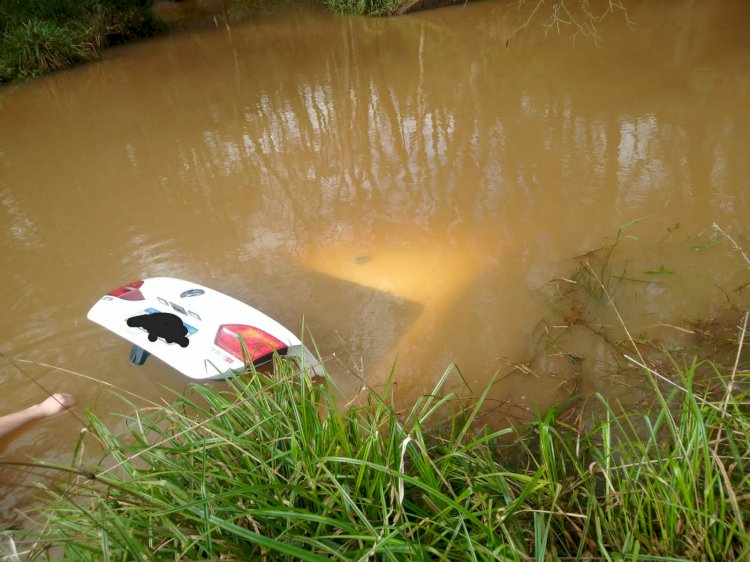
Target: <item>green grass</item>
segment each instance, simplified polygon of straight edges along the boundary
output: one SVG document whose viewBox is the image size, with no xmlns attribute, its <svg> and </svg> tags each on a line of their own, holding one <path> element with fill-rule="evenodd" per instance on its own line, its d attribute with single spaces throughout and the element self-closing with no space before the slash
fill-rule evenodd
<svg viewBox="0 0 750 562">
<path fill-rule="evenodd" d="M 406 0 L 323 0 L 327 7 L 333 12 L 343 14 L 351 14 L 377 16 L 390 15 L 395 14 L 403 5 L 407 3 Z"/>
<path fill-rule="evenodd" d="M 10 75 L 25 76 L 48 72 L 68 67 L 78 63 L 94 59 L 97 55 L 97 49 L 87 39 L 86 29 L 66 27 L 50 21 L 34 19 L 22 23 L 5 33 L 2 39 L 3 66 Z"/>
<path fill-rule="evenodd" d="M 133 39 L 153 35 L 159 27 L 148 9 L 151 2 L 146 0 L 60 0 L 53 2 L 42 0 L 4 0 L 0 5 L 0 83 L 63 69 L 96 58 L 104 47 Z"/>
<path fill-rule="evenodd" d="M 383 394 L 370 393 L 368 405 L 341 412 L 329 384 L 315 384 L 296 372 L 293 364 L 279 360 L 272 377 L 241 377 L 226 392 L 197 384 L 171 405 L 127 415 L 127 430 L 113 431 L 91 413 L 89 434 L 107 450 L 98 466 L 81 468 L 60 467 L 73 475 L 70 485 L 51 490 L 54 500 L 43 512 L 45 530 L 36 536 L 31 560 L 519 560 L 746 560 L 750 554 L 749 419 L 743 393 L 744 373 L 729 373 L 710 382 L 712 391 L 697 389 L 694 364 L 677 370 L 679 388 L 665 394 L 653 378 L 657 400 L 653 411 L 625 415 L 596 395 L 606 414 L 594 422 L 575 399 L 568 408 L 554 408 L 526 427 L 492 431 L 477 424 L 483 397 L 462 406 L 450 395 L 440 396 L 449 369 L 431 395 L 421 398 L 408 413 L 398 415 Z M 567 423 L 573 412 L 579 422 Z"/>
<path fill-rule="evenodd" d="M 330 381 L 315 382 L 299 373 L 295 363 L 276 357 L 272 374 L 239 376 L 220 391 L 216 385 L 193 385 L 170 405 L 137 408 L 132 402 L 119 424 L 107 424 L 91 413 L 74 458 L 92 458 L 91 450 L 103 450 L 99 462 L 54 467 L 67 477 L 64 484 L 48 488 L 50 503 L 39 510 L 36 531 L 6 533 L 34 560 L 496 560 L 520 561 L 584 560 L 743 561 L 750 559 L 750 418 L 747 391 L 750 378 L 743 355 L 750 313 L 745 313 L 738 337 L 733 334 L 733 355 L 718 354 L 717 362 L 686 360 L 685 348 L 656 355 L 657 342 L 632 337 L 614 304 L 611 289 L 624 284 L 608 247 L 600 253 L 584 255 L 590 282 L 582 290 L 611 305 L 627 336 L 608 349 L 635 370 L 627 384 L 650 388 L 651 400 L 637 410 L 622 407 L 599 394 L 574 395 L 518 427 L 491 428 L 483 424 L 491 381 L 483 394 L 470 401 L 444 391 L 458 370 L 446 369 L 433 391 L 405 412 L 395 411 L 391 388 L 367 392 L 366 404 L 346 410 L 339 407 Z M 720 334 L 712 339 L 711 349 L 730 339 Z M 625 240 L 620 230 L 613 244 Z"/>
</svg>

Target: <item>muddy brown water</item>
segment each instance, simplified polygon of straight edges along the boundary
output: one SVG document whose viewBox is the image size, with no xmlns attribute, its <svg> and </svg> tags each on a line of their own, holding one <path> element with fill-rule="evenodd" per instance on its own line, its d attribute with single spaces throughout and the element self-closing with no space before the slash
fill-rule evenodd
<svg viewBox="0 0 750 562">
<path fill-rule="evenodd" d="M 696 253 L 692 240 L 716 222 L 740 244 L 747 239 L 750 185 L 750 36 L 746 32 L 750 4 L 739 2 L 643 2 L 626 2 L 633 27 L 617 13 L 600 23 L 601 43 L 568 32 L 547 35 L 539 24 L 513 34 L 524 15 L 505 2 L 480 2 L 390 19 L 335 17 L 313 9 L 188 27 L 167 36 L 110 50 L 100 62 L 0 90 L 0 352 L 21 362 L 0 364 L 1 412 L 11 411 L 45 398 L 44 390 L 73 392 L 79 401 L 74 414 L 126 412 L 129 407 L 111 395 L 105 382 L 152 400 L 166 399 L 185 388 L 186 379 L 154 358 L 140 368 L 127 363 L 129 344 L 86 320 L 86 312 L 101 294 L 127 281 L 153 276 L 179 276 L 216 288 L 261 309 L 295 331 L 308 327 L 343 395 L 353 398 L 363 379 L 378 387 L 394 363 L 398 398 L 405 404 L 430 388 L 451 363 L 457 364 L 468 383 L 479 392 L 495 372 L 507 373 L 536 349 L 549 279 L 570 275 L 574 256 L 596 247 L 630 221 L 647 218 L 628 230 L 634 275 L 665 268 L 675 273 L 643 286 L 623 307 L 634 327 L 705 317 L 724 305 L 722 289 L 740 285 L 742 265 L 725 243 L 710 251 Z M 4 460 L 42 459 L 67 462 L 82 425 L 78 418 L 64 415 L 35 424 L 1 445 Z M 518 371 L 495 385 L 491 396 L 526 408 L 543 407 L 560 397 L 561 377 Z M 35 476 L 7 467 L 2 470 L 0 509 L 3 522 L 21 520 Z M 614 393 L 617 385 L 592 375 L 584 385 Z"/>
</svg>

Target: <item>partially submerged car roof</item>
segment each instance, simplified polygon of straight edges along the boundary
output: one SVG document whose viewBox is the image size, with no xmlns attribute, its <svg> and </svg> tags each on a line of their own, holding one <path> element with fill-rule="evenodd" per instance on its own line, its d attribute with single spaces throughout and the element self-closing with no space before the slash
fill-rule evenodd
<svg viewBox="0 0 750 562">
<path fill-rule="evenodd" d="M 193 282 L 169 277 L 155 277 L 132 282 L 114 289 L 101 297 L 88 313 L 86 317 L 134 344 L 131 360 L 141 365 L 150 353 L 191 379 L 221 379 L 233 372 L 245 370 L 248 363 L 259 365 L 271 359 L 275 353 L 295 357 L 302 368 L 308 369 L 313 375 L 323 375 L 323 370 L 313 355 L 292 332 L 260 311 L 230 296 Z"/>
</svg>

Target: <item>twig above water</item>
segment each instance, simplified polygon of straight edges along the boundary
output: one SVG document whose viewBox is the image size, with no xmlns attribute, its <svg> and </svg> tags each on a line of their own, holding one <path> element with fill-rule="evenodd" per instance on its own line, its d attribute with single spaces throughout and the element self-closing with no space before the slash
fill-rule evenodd
<svg viewBox="0 0 750 562">
<path fill-rule="evenodd" d="M 728 240 L 733 246 L 735 250 L 739 252 L 742 256 L 747 265 L 750 266 L 750 259 L 739 244 L 728 234 L 715 223 L 713 223 L 712 227 Z"/>
</svg>

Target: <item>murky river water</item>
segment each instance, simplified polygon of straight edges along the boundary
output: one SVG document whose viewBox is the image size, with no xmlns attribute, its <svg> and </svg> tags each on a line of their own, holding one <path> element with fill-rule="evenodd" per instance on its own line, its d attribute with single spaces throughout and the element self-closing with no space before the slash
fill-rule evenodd
<svg viewBox="0 0 750 562">
<path fill-rule="evenodd" d="M 403 402 L 430 388 L 452 361 L 475 389 L 531 352 L 546 305 L 540 293 L 549 279 L 570 274 L 572 257 L 595 247 L 631 220 L 649 217 L 630 231 L 659 252 L 640 251 L 641 269 L 665 267 L 674 272 L 669 284 L 654 285 L 640 296 L 652 323 L 710 314 L 723 300 L 717 285 L 730 285 L 738 265 L 723 252 L 690 253 L 682 243 L 715 222 L 741 242 L 746 238 L 750 188 L 750 4 L 741 2 L 643 2 L 626 2 L 635 27 L 616 14 L 601 23 L 601 45 L 569 33 L 545 36 L 540 26 L 511 35 L 523 16 L 505 2 L 477 3 L 386 20 L 343 17 L 305 11 L 190 30 L 109 51 L 101 62 L 0 90 L 0 351 L 10 357 L 58 366 L 157 400 L 185 387 L 185 379 L 154 358 L 140 368 L 127 363 L 129 344 L 86 320 L 86 312 L 104 291 L 134 279 L 163 275 L 191 279 L 229 294 L 261 309 L 298 333 L 303 323 L 312 333 L 344 395 L 352 396 L 363 377 L 377 387 L 397 358 L 395 378 Z M 0 363 L 1 413 L 41 400 L 45 390 L 74 392 L 80 417 L 86 408 L 102 413 L 128 410 L 106 388 L 74 374 L 38 365 Z M 36 424 L 3 447 L 4 459 L 23 460 L 27 455 L 67 461 L 82 424 L 70 415 Z M 520 372 L 496 385 L 492 395 L 526 406 L 543 406 L 555 398 L 559 381 Z M 12 520 L 33 478 L 9 469 L 2 471 L 2 520 Z"/>
</svg>

